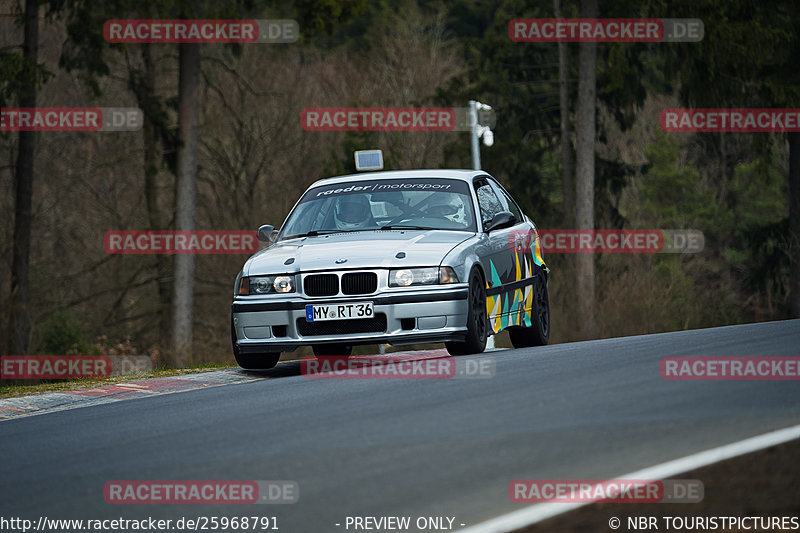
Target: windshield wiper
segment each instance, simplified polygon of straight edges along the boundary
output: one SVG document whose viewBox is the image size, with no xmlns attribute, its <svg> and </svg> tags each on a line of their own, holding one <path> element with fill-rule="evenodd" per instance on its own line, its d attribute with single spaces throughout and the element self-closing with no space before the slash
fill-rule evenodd
<svg viewBox="0 0 800 533">
<path fill-rule="evenodd" d="M 409 225 L 385 225 L 379 229 L 383 231 L 388 230 L 402 230 L 404 229 L 409 230 L 436 230 L 442 228 L 427 227 L 423 226 Z"/>
<path fill-rule="evenodd" d="M 311 237 L 321 235 L 340 233 L 345 232 L 341 230 L 313 230 L 306 233 L 291 235 L 283 238 L 286 239 L 307 237 Z"/>
<path fill-rule="evenodd" d="M 379 228 L 360 228 L 362 229 L 344 230 L 345 229 L 337 230 L 328 229 L 318 230 L 313 230 L 306 233 L 293 235 L 284 237 L 284 239 L 296 238 L 311 237 L 322 235 L 336 234 L 343 233 L 363 232 L 368 231 L 375 231 Z"/>
</svg>

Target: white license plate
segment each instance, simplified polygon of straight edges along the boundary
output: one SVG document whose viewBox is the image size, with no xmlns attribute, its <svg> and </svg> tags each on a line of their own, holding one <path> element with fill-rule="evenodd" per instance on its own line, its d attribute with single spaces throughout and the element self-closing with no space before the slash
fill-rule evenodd
<svg viewBox="0 0 800 533">
<path fill-rule="evenodd" d="M 351 303 L 320 305 L 306 305 L 306 318 L 308 322 L 355 319 L 365 319 L 374 317 L 373 302 L 355 302 Z"/>
</svg>

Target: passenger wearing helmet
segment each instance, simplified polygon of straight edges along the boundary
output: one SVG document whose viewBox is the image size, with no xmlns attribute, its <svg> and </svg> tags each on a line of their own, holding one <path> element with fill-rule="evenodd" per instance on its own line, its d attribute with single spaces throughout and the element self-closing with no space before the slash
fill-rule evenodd
<svg viewBox="0 0 800 533">
<path fill-rule="evenodd" d="M 377 227 L 373 217 L 369 200 L 364 195 L 351 195 L 338 198 L 334 213 L 335 221 L 338 229 L 345 230 L 353 230 Z"/>
</svg>

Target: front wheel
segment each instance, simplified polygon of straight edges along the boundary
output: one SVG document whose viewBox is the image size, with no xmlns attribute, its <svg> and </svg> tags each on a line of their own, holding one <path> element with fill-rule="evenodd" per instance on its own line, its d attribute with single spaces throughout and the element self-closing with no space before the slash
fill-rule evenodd
<svg viewBox="0 0 800 533">
<path fill-rule="evenodd" d="M 446 349 L 450 355 L 464 355 L 484 352 L 486 346 L 488 330 L 486 307 L 486 290 L 482 275 L 477 269 L 473 269 L 470 275 L 469 292 L 468 300 L 469 304 L 467 323 L 467 334 L 464 342 L 445 342 Z"/>
<path fill-rule="evenodd" d="M 544 275 L 541 271 L 537 276 L 534 285 L 534 300 L 532 304 L 531 315 L 532 324 L 528 327 L 515 327 L 509 329 L 509 333 L 510 339 L 514 347 L 518 348 L 547 345 L 549 340 L 550 326 L 550 317 L 549 298 L 547 290 L 547 284 L 544 279 Z"/>
</svg>

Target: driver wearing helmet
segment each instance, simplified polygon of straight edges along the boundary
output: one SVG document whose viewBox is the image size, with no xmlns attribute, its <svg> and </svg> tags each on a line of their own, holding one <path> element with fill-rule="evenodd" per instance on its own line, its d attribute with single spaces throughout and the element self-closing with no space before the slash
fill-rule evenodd
<svg viewBox="0 0 800 533">
<path fill-rule="evenodd" d="M 373 217 L 370 203 L 366 196 L 360 195 L 349 195 L 338 199 L 334 212 L 335 221 L 338 229 L 345 230 L 353 230 L 377 227 Z"/>
<path fill-rule="evenodd" d="M 436 193 L 431 202 L 431 206 L 426 211 L 426 215 L 443 218 L 448 220 L 465 226 L 470 223 L 466 219 L 466 212 L 463 197 L 455 193 Z"/>
</svg>

